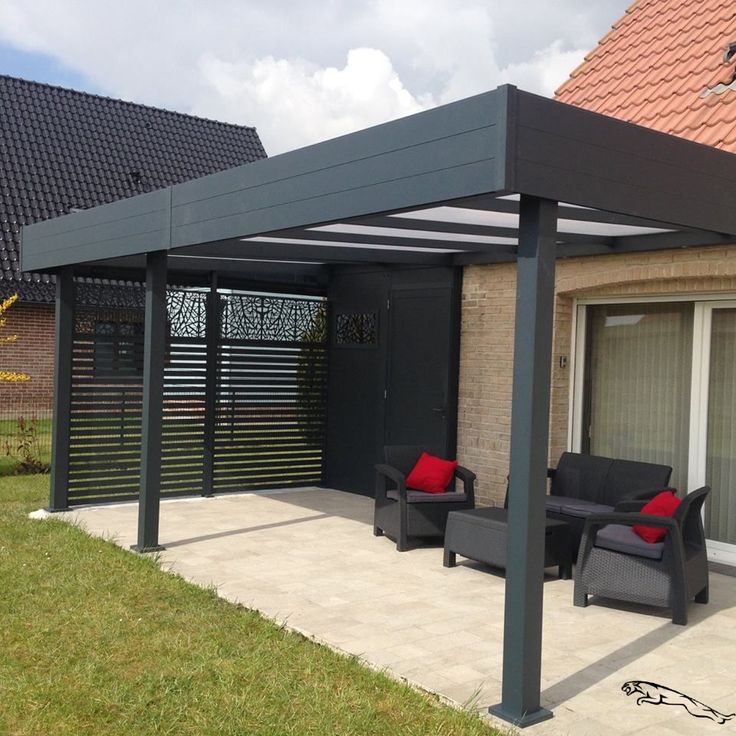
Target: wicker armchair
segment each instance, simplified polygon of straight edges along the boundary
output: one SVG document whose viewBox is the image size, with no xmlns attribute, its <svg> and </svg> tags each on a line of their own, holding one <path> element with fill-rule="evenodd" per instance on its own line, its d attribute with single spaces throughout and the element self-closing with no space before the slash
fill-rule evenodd
<svg viewBox="0 0 736 736">
<path fill-rule="evenodd" d="M 453 484 L 446 493 L 433 494 L 407 489 L 405 479 L 423 451 L 434 452 L 422 446 L 384 446 L 385 464 L 376 465 L 376 483 L 374 517 L 374 533 L 377 537 L 384 534 L 396 540 L 397 551 L 406 551 L 409 547 L 409 537 L 444 537 L 448 514 L 452 511 L 474 508 L 474 486 L 475 474 L 465 468 L 458 466 L 454 478 L 462 480 L 463 491 L 456 491 Z"/>
<path fill-rule="evenodd" d="M 708 566 L 701 510 L 710 489 L 704 487 L 690 493 L 685 497 L 672 518 L 655 516 L 639 513 L 646 501 L 628 501 L 621 505 L 627 510 L 591 515 L 586 520 L 575 572 L 574 605 L 586 607 L 588 594 L 637 603 L 672 608 L 672 623 L 683 625 L 687 623 L 689 602 L 694 598 L 697 603 L 708 603 Z M 662 542 L 649 544 L 636 535 L 631 528 L 634 524 L 644 524 L 668 529 L 668 534 Z"/>
</svg>

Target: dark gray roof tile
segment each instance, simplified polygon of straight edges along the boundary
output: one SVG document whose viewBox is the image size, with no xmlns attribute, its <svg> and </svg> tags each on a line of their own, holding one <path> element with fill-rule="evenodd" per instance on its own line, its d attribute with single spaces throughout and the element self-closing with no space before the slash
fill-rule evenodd
<svg viewBox="0 0 736 736">
<path fill-rule="evenodd" d="M 31 81 L 0 75 L 0 246 L 0 297 L 18 291 L 22 299 L 36 301 L 53 301 L 53 279 L 45 275 L 19 274 L 20 226 L 68 213 L 74 208 L 87 208 L 150 191 L 264 158 L 266 153 L 254 128 L 229 124 Z"/>
</svg>

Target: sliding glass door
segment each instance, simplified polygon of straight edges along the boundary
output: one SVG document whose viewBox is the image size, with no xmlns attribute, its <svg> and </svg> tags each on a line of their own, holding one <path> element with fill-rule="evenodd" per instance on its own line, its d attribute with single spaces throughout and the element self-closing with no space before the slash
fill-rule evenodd
<svg viewBox="0 0 736 736">
<path fill-rule="evenodd" d="M 712 556 L 736 561 L 736 467 L 736 301 L 697 304 L 695 315 L 699 336 L 693 361 L 693 421 L 691 431 L 691 486 L 706 484 L 711 487 L 711 495 L 705 511 L 705 526 Z"/>
<path fill-rule="evenodd" d="M 583 451 L 598 455 L 666 464 L 674 467 L 672 485 L 682 487 L 687 478 L 691 371 L 693 335 L 693 305 L 686 303 L 652 304 L 615 304 L 589 307 L 585 391 Z"/>
<path fill-rule="evenodd" d="M 673 466 L 672 485 L 684 492 L 705 484 L 712 487 L 704 518 L 711 557 L 736 565 L 736 301 L 658 301 L 645 303 L 592 304 L 579 309 L 577 326 L 583 328 L 576 357 L 577 373 L 573 447 L 592 454 L 662 463 Z"/>
</svg>

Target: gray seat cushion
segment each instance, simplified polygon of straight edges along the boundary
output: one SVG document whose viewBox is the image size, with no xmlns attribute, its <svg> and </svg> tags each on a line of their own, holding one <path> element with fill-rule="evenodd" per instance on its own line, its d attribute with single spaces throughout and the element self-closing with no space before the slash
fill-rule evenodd
<svg viewBox="0 0 736 736">
<path fill-rule="evenodd" d="M 566 504 L 573 504 L 581 502 L 581 499 L 577 498 L 554 495 L 548 495 L 546 498 L 546 510 L 561 513 L 562 506 Z M 582 501 L 582 503 L 587 503 L 586 501 Z"/>
<path fill-rule="evenodd" d="M 579 518 L 584 518 L 593 513 L 607 513 L 613 511 L 613 507 L 579 499 L 565 501 L 561 506 L 560 513 Z"/>
<path fill-rule="evenodd" d="M 467 501 L 467 494 L 463 492 L 448 492 L 436 494 L 407 489 L 407 503 L 457 503 Z M 397 490 L 390 490 L 385 494 L 390 500 L 399 501 L 399 495 Z"/>
<path fill-rule="evenodd" d="M 656 560 L 661 560 L 665 542 L 649 543 L 645 541 L 634 532 L 633 528 L 627 525 L 609 524 L 598 530 L 595 540 L 596 547 Z"/>
</svg>

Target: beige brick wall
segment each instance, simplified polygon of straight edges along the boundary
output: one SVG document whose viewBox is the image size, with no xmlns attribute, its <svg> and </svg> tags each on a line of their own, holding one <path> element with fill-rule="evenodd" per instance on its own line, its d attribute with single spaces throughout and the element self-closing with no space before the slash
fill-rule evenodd
<svg viewBox="0 0 736 736">
<path fill-rule="evenodd" d="M 478 500 L 479 504 L 500 503 L 503 499 L 508 468 L 516 276 L 515 264 L 466 267 L 464 276 L 458 426 L 458 458 L 478 474 Z M 569 407 L 572 316 L 574 298 L 601 296 L 645 296 L 675 294 L 736 294 L 736 246 L 673 250 L 616 256 L 602 256 L 560 260 L 557 265 L 550 432 L 550 461 L 554 462 L 567 445 Z M 568 368 L 559 368 L 559 356 L 568 356 Z"/>
</svg>

